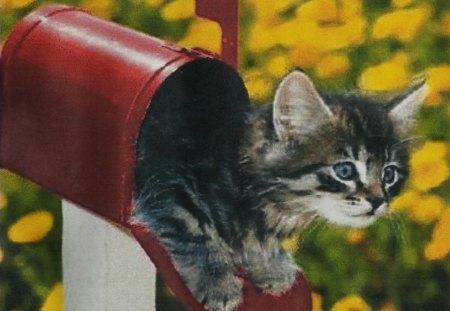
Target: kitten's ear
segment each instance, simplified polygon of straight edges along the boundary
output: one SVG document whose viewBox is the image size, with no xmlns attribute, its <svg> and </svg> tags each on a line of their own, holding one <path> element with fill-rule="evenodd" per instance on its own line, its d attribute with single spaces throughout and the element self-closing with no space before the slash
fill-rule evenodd
<svg viewBox="0 0 450 311">
<path fill-rule="evenodd" d="M 309 136 L 325 123 L 330 121 L 333 114 L 329 107 L 326 105 L 316 90 L 311 80 L 302 71 L 293 71 L 284 78 L 276 91 L 273 106 L 273 120 L 276 133 L 279 139 L 285 143 L 289 143 L 295 141 L 301 141 L 301 139 Z"/>
<path fill-rule="evenodd" d="M 426 79 L 422 78 L 410 88 L 408 92 L 400 97 L 399 99 L 395 100 L 393 106 L 389 112 L 389 117 L 393 124 L 395 133 L 400 137 L 405 137 L 409 135 L 412 130 L 413 130 L 416 118 L 416 115 L 423 103 L 426 97 L 428 90 L 426 83 Z"/>
</svg>

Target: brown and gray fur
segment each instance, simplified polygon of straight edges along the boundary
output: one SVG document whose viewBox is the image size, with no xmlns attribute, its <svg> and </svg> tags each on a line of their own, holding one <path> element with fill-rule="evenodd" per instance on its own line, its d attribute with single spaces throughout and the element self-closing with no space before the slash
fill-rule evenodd
<svg viewBox="0 0 450 311">
<path fill-rule="evenodd" d="M 196 298 L 210 311 L 232 311 L 242 302 L 242 281 L 236 275 L 239 268 L 263 291 L 274 294 L 283 293 L 291 287 L 299 270 L 291 258 L 280 246 L 280 242 L 318 217 L 336 225 L 363 227 L 372 223 L 388 211 L 389 202 L 399 191 L 408 173 L 408 152 L 407 147 L 415 116 L 425 97 L 426 87 L 423 82 L 415 85 L 403 95 L 384 102 L 377 102 L 353 93 L 320 95 L 304 72 L 295 71 L 286 76 L 279 85 L 272 103 L 258 106 L 250 105 L 243 83 L 235 72 L 219 62 L 211 60 L 201 60 L 185 66 L 170 77 L 156 93 L 142 128 L 137 146 L 138 154 L 136 177 L 137 186 L 135 220 L 147 226 L 169 253 L 175 266 Z"/>
</svg>

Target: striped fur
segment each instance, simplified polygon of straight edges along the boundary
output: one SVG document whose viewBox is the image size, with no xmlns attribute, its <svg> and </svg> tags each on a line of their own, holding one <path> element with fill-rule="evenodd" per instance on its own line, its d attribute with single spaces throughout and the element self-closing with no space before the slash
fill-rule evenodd
<svg viewBox="0 0 450 311">
<path fill-rule="evenodd" d="M 415 112 L 423 99 L 423 86 L 417 87 L 401 98 L 384 103 L 378 103 L 354 94 L 319 95 L 310 80 L 301 72 L 294 72 L 287 76 L 279 86 L 274 102 L 263 106 L 250 106 L 246 92 L 241 80 L 232 70 L 213 60 L 203 60 L 179 69 L 158 91 L 143 125 L 137 146 L 138 158 L 136 173 L 137 186 L 135 220 L 148 226 L 169 252 L 175 266 L 193 293 L 210 311 L 231 311 L 241 303 L 241 280 L 236 276 L 237 268 L 242 268 L 262 291 L 278 294 L 290 288 L 299 269 L 280 247 L 280 241 L 305 226 L 318 216 L 331 223 L 357 227 L 368 225 L 387 212 L 388 203 L 399 191 L 408 173 L 407 136 L 413 124 L 410 118 L 402 125 L 402 113 L 409 118 L 415 114 L 401 105 L 414 103 Z"/>
</svg>

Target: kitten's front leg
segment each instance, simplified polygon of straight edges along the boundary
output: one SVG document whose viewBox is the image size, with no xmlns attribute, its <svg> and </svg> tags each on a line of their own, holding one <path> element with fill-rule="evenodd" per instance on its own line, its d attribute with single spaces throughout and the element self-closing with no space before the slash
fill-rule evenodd
<svg viewBox="0 0 450 311">
<path fill-rule="evenodd" d="M 275 295 L 279 295 L 289 290 L 295 282 L 298 273 L 301 271 L 289 254 L 286 253 L 283 249 L 276 247 L 267 247 L 263 244 L 262 246 L 257 246 L 258 252 L 251 248 L 244 251 L 243 261 L 242 265 L 255 285 L 264 292 Z"/>
</svg>

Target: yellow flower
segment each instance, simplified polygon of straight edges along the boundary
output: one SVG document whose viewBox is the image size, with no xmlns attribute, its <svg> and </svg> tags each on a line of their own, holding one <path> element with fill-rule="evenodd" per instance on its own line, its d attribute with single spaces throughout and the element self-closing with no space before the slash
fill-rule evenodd
<svg viewBox="0 0 450 311">
<path fill-rule="evenodd" d="M 272 91 L 273 85 L 272 81 L 265 76 L 258 70 L 249 70 L 244 76 L 245 84 L 249 93 L 250 98 L 254 101 L 258 102 L 260 101 L 267 100 Z"/>
<path fill-rule="evenodd" d="M 357 229 L 353 229 L 348 232 L 347 233 L 346 239 L 348 244 L 353 245 L 357 245 L 362 243 L 365 239 L 366 238 L 366 234 L 364 230 Z"/>
<path fill-rule="evenodd" d="M 424 251 L 425 258 L 428 260 L 441 260 L 446 258 L 450 253 L 450 208 L 447 208 L 443 213 L 441 217 L 435 226 L 432 235 L 432 239 L 427 245 Z"/>
<path fill-rule="evenodd" d="M 288 58 L 284 54 L 278 53 L 279 54 L 272 55 L 267 62 L 266 69 L 269 74 L 276 78 L 280 78 L 284 76 L 287 72 L 289 67 L 290 67 L 290 62 Z"/>
<path fill-rule="evenodd" d="M 162 8 L 161 15 L 165 20 L 172 21 L 185 19 L 190 18 L 195 16 L 195 0 L 176 0 L 171 2 Z"/>
<path fill-rule="evenodd" d="M 221 49 L 221 29 L 219 25 L 215 22 L 204 19 L 199 18 L 192 22 L 185 36 L 178 44 L 188 47 L 195 47 L 204 49 L 214 53 L 220 53 Z"/>
<path fill-rule="evenodd" d="M 409 5 L 414 1 L 412 0 L 391 0 L 392 5 L 395 7 L 399 8 L 404 7 Z"/>
<path fill-rule="evenodd" d="M 335 0 L 312 0 L 301 5 L 297 10 L 296 13 L 299 18 L 308 18 L 320 22 L 334 22 L 338 21 L 340 15 L 339 13 L 337 4 Z"/>
<path fill-rule="evenodd" d="M 413 185 L 418 189 L 422 191 L 426 191 L 440 185 L 449 178 L 449 168 L 446 159 L 447 149 L 445 143 L 441 142 L 427 142 L 421 149 L 414 153 L 411 157 L 412 181 Z"/>
<path fill-rule="evenodd" d="M 57 283 L 50 291 L 44 302 L 44 303 L 41 308 L 40 311 L 62 311 L 63 309 L 63 287 L 62 283 Z"/>
<path fill-rule="evenodd" d="M 299 246 L 298 236 L 294 236 L 293 237 L 286 239 L 282 242 L 282 246 L 286 251 L 290 253 L 294 253 L 298 250 Z"/>
<path fill-rule="evenodd" d="M 22 243 L 35 242 L 40 240 L 44 238 L 52 228 L 54 223 L 53 215 L 47 211 L 36 211 L 24 216 L 17 221 L 9 227 L 7 234 L 9 239 L 14 242 L 18 243 Z"/>
<path fill-rule="evenodd" d="M 278 43 L 276 37 L 274 36 L 273 29 L 270 27 L 261 23 L 255 23 L 250 30 L 248 42 L 249 49 L 255 52 L 260 52 L 265 50 L 274 46 Z"/>
<path fill-rule="evenodd" d="M 323 54 L 323 50 L 317 46 L 311 45 L 306 45 L 300 44 L 293 48 L 290 53 L 290 57 L 293 63 L 303 69 L 310 68 L 317 64 Z"/>
<path fill-rule="evenodd" d="M 419 31 L 431 14 L 430 7 L 419 7 L 407 9 L 400 9 L 380 16 L 374 23 L 372 34 L 375 39 L 381 39 L 389 37 L 393 37 L 402 42 L 407 42 L 414 38 L 419 32 Z"/>
<path fill-rule="evenodd" d="M 33 0 L 1 0 L 0 3 L 0 8 L 5 9 L 19 9 L 24 8 L 30 5 L 35 1 Z"/>
<path fill-rule="evenodd" d="M 446 13 L 443 17 L 441 21 L 441 25 L 440 26 L 442 34 L 447 35 L 445 36 L 450 36 L 450 13 Z"/>
<path fill-rule="evenodd" d="M 441 93 L 446 92 L 450 92 L 450 78 L 449 80 L 450 72 L 450 64 L 441 64 L 437 66 L 431 67 L 427 70 L 427 83 L 429 87 L 429 92 L 426 103 L 428 106 L 432 106 L 440 104 L 441 100 Z"/>
<path fill-rule="evenodd" d="M 356 295 L 349 295 L 336 302 L 331 309 L 331 311 L 370 311 L 372 310 L 370 306 L 360 297 Z"/>
<path fill-rule="evenodd" d="M 278 19 L 278 15 L 283 11 L 289 7 L 293 5 L 295 0 L 280 0 L 276 1 L 268 0 L 249 0 L 252 6 L 257 19 L 257 23 L 268 24 L 272 23 L 273 21 Z"/>
<path fill-rule="evenodd" d="M 350 62 L 346 56 L 341 54 L 328 54 L 323 57 L 319 62 L 315 70 L 316 75 L 321 78 L 331 78 L 341 76 L 347 72 L 350 66 Z"/>
<path fill-rule="evenodd" d="M 323 305 L 322 298 L 319 293 L 313 292 L 312 293 L 312 311 L 323 311 Z"/>
<path fill-rule="evenodd" d="M 438 219 L 444 208 L 444 201 L 439 196 L 433 195 L 424 195 L 419 199 L 414 202 L 410 207 L 409 212 L 410 217 L 417 222 L 422 223 L 428 223 L 437 219 Z"/>
<path fill-rule="evenodd" d="M 111 0 L 83 0 L 80 4 L 80 6 L 88 11 L 93 15 L 105 18 L 109 18 L 113 15 L 116 8 L 115 6 L 115 2 Z"/>
<path fill-rule="evenodd" d="M 358 81 L 361 88 L 368 91 L 385 91 L 399 89 L 408 85 L 409 81 L 409 73 L 407 69 L 409 58 L 406 53 L 399 52 L 392 58 L 383 63 L 370 67 L 364 70 Z"/>
<path fill-rule="evenodd" d="M 417 191 L 411 190 L 409 190 L 398 196 L 390 203 L 390 209 L 393 211 L 397 211 L 409 209 L 412 205 L 420 199 L 420 195 Z"/>
</svg>

